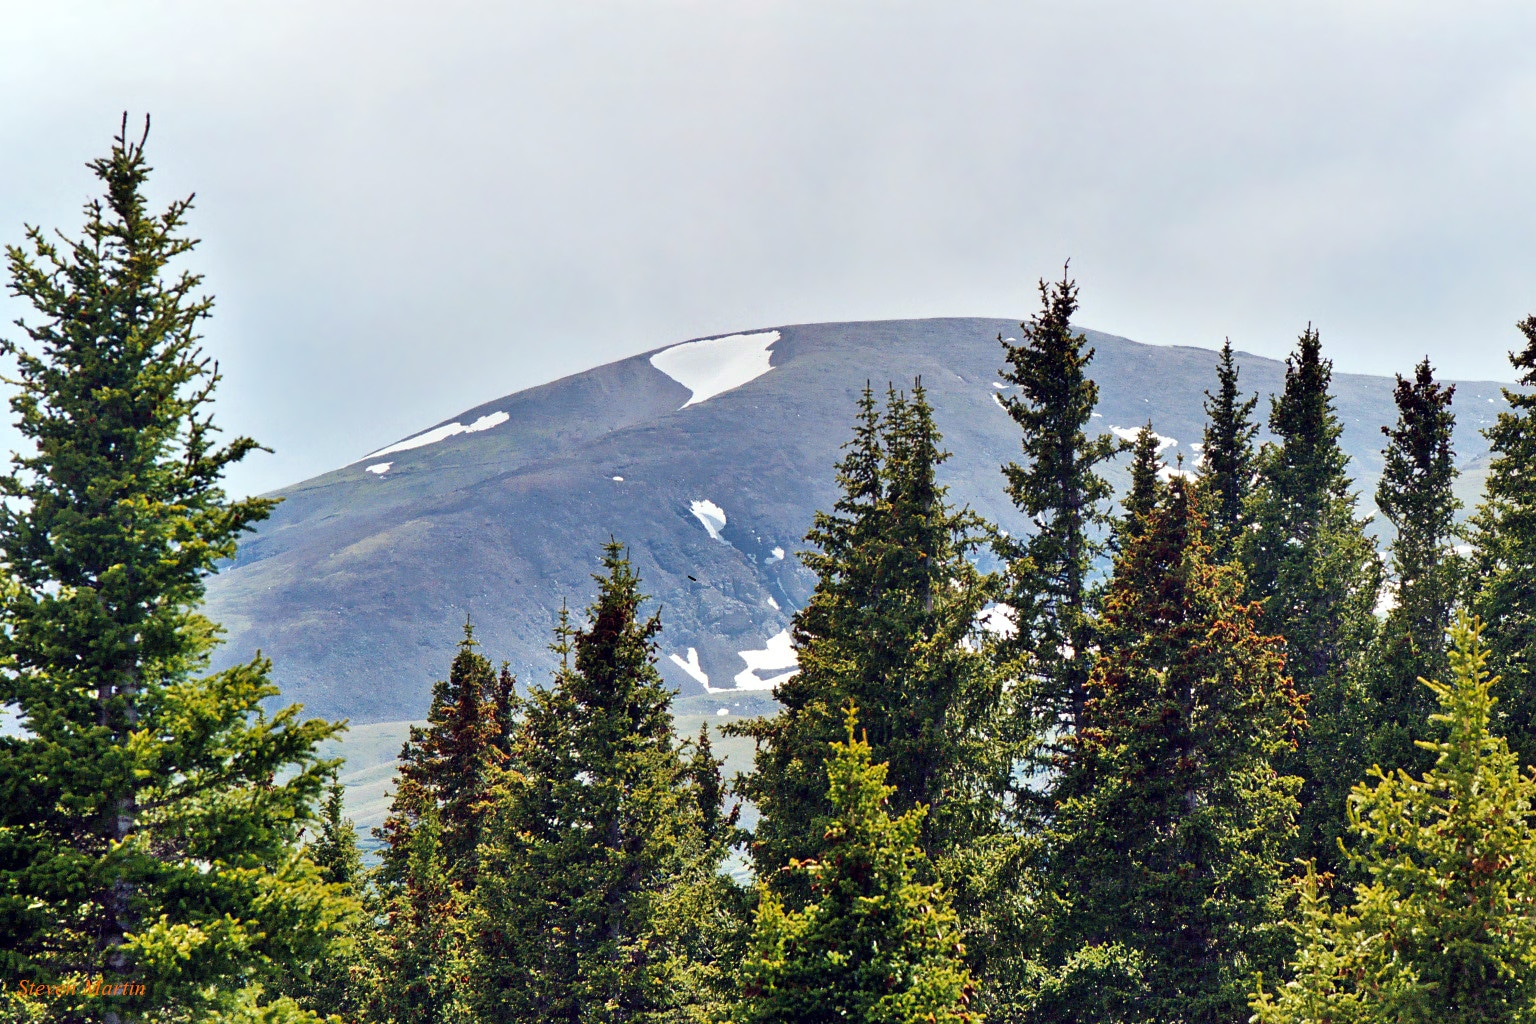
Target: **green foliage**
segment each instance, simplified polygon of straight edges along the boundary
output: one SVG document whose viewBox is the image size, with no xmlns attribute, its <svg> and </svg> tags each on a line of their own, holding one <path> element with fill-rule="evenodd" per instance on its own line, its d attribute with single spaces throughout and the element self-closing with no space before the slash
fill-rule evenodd
<svg viewBox="0 0 1536 1024">
<path fill-rule="evenodd" d="M 1122 517 L 1116 525 L 1116 548 L 1123 552 L 1144 531 L 1146 520 L 1155 508 L 1165 491 L 1158 472 L 1164 467 L 1159 456 L 1159 442 L 1150 421 L 1138 432 L 1132 447 L 1133 458 L 1130 473 L 1130 486 L 1122 504 Z"/>
<path fill-rule="evenodd" d="M 671 698 L 654 665 L 659 619 L 636 617 L 643 596 L 619 544 L 608 544 L 586 630 L 573 631 L 562 622 L 556 647 L 564 662 L 552 688 L 535 688 L 526 700 L 507 771 L 500 774 L 481 850 L 481 876 L 472 901 L 473 962 L 469 982 L 476 1010 L 485 1020 L 582 1022 L 687 1020 L 719 998 L 712 960 L 729 941 L 734 885 L 715 871 L 724 852 L 718 807 L 714 811 L 716 836 L 707 835 L 699 805 L 699 762 L 686 763 L 672 733 Z"/>
<path fill-rule="evenodd" d="M 1254 439 L 1259 426 L 1250 419 L 1259 396 L 1255 395 L 1243 400 L 1238 386 L 1239 369 L 1234 360 L 1230 339 L 1225 339 L 1217 370 L 1219 391 L 1214 396 L 1207 390 L 1204 408 L 1207 417 L 1202 446 L 1202 487 L 1210 502 L 1208 531 L 1215 560 L 1222 562 L 1229 561 L 1236 555 L 1239 540 L 1248 524 L 1247 504 L 1255 469 Z"/>
<path fill-rule="evenodd" d="M 1354 886 L 1350 903 L 1338 911 L 1330 907 L 1321 878 L 1311 866 L 1301 881 L 1302 901 L 1296 930 L 1300 946 L 1290 981 L 1272 993 L 1260 985 L 1252 1003 L 1261 1024 L 1297 1022 L 1479 1024 L 1536 1021 L 1536 833 L 1532 830 L 1536 779 L 1523 772 L 1505 740 L 1491 732 L 1495 705 L 1479 623 L 1462 617 L 1452 630 L 1451 685 L 1428 683 L 1441 708 L 1433 718 L 1446 728 L 1444 740 L 1421 743 L 1436 756 L 1434 767 L 1417 779 L 1404 772 L 1373 771 L 1374 785 L 1356 785 L 1349 806 L 1349 830 L 1356 839 L 1349 858 L 1366 880 Z"/>
<path fill-rule="evenodd" d="M 205 1019 L 271 1003 L 261 992 L 325 953 L 356 908 L 340 886 L 326 882 L 298 844 L 330 766 L 317 761 L 316 745 L 340 727 L 319 720 L 299 722 L 297 706 L 267 715 L 261 704 L 278 694 L 265 659 L 204 676 L 219 629 L 196 611 L 208 576 L 274 503 L 265 499 L 229 500 L 218 484 L 225 469 L 259 446 L 244 436 L 220 447 L 209 407 L 220 374 L 199 347 L 198 327 L 213 307 L 196 274 L 172 268 L 196 243 L 182 234 L 190 200 L 174 202 L 160 215 L 147 210 L 144 142 L 127 139 L 126 122 L 109 155 L 90 164 L 107 195 L 88 204 L 82 236 L 56 239 L 29 227 L 26 248 L 7 247 L 12 293 L 32 304 L 38 319 L 18 322 L 26 339 L 0 342 L 17 367 L 11 406 L 30 449 L 0 481 L 0 558 L 8 574 L 0 593 L 0 705 L 16 705 L 28 734 L 0 739 L 0 971 L 10 983 L 106 976 L 145 984 L 147 995 L 114 1009 L 84 996 L 50 1003 L 54 1014 L 179 1013 Z"/>
<path fill-rule="evenodd" d="M 1041 965 L 1050 973 L 1031 1020 L 1111 1018 L 1187 1022 L 1237 1020 L 1255 969 L 1278 962 L 1284 885 L 1279 859 L 1294 828 L 1298 779 L 1278 777 L 1271 762 L 1289 748 L 1302 722 L 1301 704 L 1283 672 L 1278 640 L 1256 631 L 1257 608 L 1240 602 L 1241 578 L 1237 567 L 1213 565 L 1202 535 L 1193 486 L 1178 479 L 1118 561 L 1105 598 L 1100 655 L 1088 684 L 1083 721 L 1055 790 L 1058 805 L 1044 860 L 1052 922 Z"/>
<path fill-rule="evenodd" d="M 800 877 L 775 874 L 791 860 L 817 856 L 824 844 L 822 821 L 829 813 L 825 756 L 842 731 L 840 708 L 851 700 L 860 705 L 874 754 L 886 762 L 898 809 L 930 805 L 922 839 L 927 849 L 953 848 L 997 827 L 1000 798 L 1010 787 L 1011 756 L 999 734 L 1001 685 L 978 635 L 977 618 L 994 592 L 994 580 L 978 572 L 966 556 L 975 550 L 982 524 L 970 511 L 950 509 L 934 474 L 946 457 L 919 381 L 909 397 L 891 391 L 883 418 L 866 386 L 855 434 L 838 469 L 843 494 L 830 514 L 819 512 L 808 538 L 818 549 L 801 556 L 818 577 L 817 587 L 793 623 L 800 672 L 776 688 L 781 714 L 728 729 L 754 737 L 758 747 L 755 770 L 736 784 L 739 794 L 756 803 L 762 815 L 751 846 L 758 875 L 792 884 Z"/>
<path fill-rule="evenodd" d="M 505 761 L 510 743 L 507 730 L 515 720 L 517 704 L 514 681 L 504 666 L 499 676 L 478 648 L 468 621 L 447 678 L 436 682 L 425 727 L 413 727 L 400 755 L 400 769 L 390 815 L 376 834 L 385 841 L 376 894 L 382 926 L 364 935 L 365 961 L 355 983 L 374 1020 L 431 1024 L 465 1019 L 467 942 L 464 917 L 478 879 L 479 847 L 495 773 Z"/>
<path fill-rule="evenodd" d="M 1447 667 L 1445 639 L 1462 572 L 1453 548 L 1457 502 L 1451 490 L 1456 474 L 1451 446 L 1454 418 L 1451 407 L 1455 387 L 1437 385 L 1427 358 L 1418 365 L 1412 382 L 1397 377 L 1395 396 L 1400 418 L 1395 426 L 1381 428 L 1389 439 L 1383 475 L 1376 493 L 1377 505 L 1396 530 L 1391 546 L 1390 569 L 1395 601 L 1375 639 L 1367 672 L 1369 687 L 1373 761 L 1390 771 L 1400 767 L 1416 775 L 1433 766 L 1431 755 L 1416 742 L 1427 737 L 1426 722 L 1433 709 L 1433 697 L 1419 682 L 1421 677 L 1444 679 Z"/>
<path fill-rule="evenodd" d="M 1309 728 L 1295 757 L 1282 760 L 1282 771 L 1303 777 L 1300 850 L 1326 864 L 1335 864 L 1344 803 L 1351 780 L 1362 776 L 1368 747 L 1360 666 L 1375 629 L 1374 611 L 1381 570 L 1375 546 L 1355 512 L 1355 498 L 1346 475 L 1347 457 L 1338 444 L 1342 431 L 1330 396 L 1331 363 L 1321 358 L 1319 335 L 1309 327 L 1288 359 L 1283 393 L 1273 400 L 1269 424 L 1280 444 L 1266 445 L 1259 457 L 1259 479 L 1247 509 L 1254 527 L 1245 533 L 1240 553 L 1248 575 L 1249 595 L 1263 604 L 1263 629 L 1285 637 L 1286 667 L 1308 701 Z"/>
<path fill-rule="evenodd" d="M 1501 710 L 1501 729 L 1523 765 L 1536 764 L 1536 473 L 1536 393 L 1528 389 L 1536 386 L 1536 317 L 1528 317 L 1518 325 L 1526 340 L 1525 348 L 1509 355 L 1523 390 L 1505 389 L 1503 394 L 1511 407 L 1484 433 L 1490 443 L 1491 457 L 1484 500 L 1472 518 L 1475 566 L 1473 606 L 1487 625 L 1493 664 L 1507 684 Z"/>
<path fill-rule="evenodd" d="M 970 1008 L 976 989 L 965 967 L 958 919 L 939 886 L 921 882 L 923 854 L 917 843 L 925 808 L 918 806 L 893 819 L 887 807 L 895 788 L 885 784 L 886 766 L 872 763 L 872 744 L 856 735 L 856 710 L 848 705 L 845 741 L 834 743 L 827 768 L 832 816 L 825 824 L 826 843 L 819 859 L 791 862 L 784 871 L 803 876 L 812 898 L 802 910 L 789 909 L 768 885 L 760 885 L 752 942 L 740 972 L 742 998 L 733 1018 L 745 1024 L 812 1024 L 853 1020 L 875 1024 L 920 1024 L 979 1022 L 982 1017 Z"/>
<path fill-rule="evenodd" d="M 1084 433 L 1098 399 L 1098 386 L 1085 374 L 1094 354 L 1083 335 L 1074 333 L 1070 320 L 1077 307 L 1077 287 L 1065 274 L 1061 283 L 1039 282 L 1043 309 L 1020 327 L 1025 341 L 1016 346 L 1000 338 L 1008 364 L 998 376 L 1019 389 L 1016 395 L 1004 391 L 1003 406 L 1021 429 L 1022 462 L 1003 465 L 1009 498 L 1036 528 L 1027 539 L 1002 545 L 1010 567 L 1009 600 L 1018 615 L 1017 649 L 1033 654 L 1031 702 L 1044 726 L 1074 725 L 1081 713 L 1090 658 L 1092 601 L 1088 580 L 1095 560 L 1105 552 L 1105 537 L 1112 524 L 1107 505 L 1113 491 L 1097 468 L 1123 450 L 1124 445 L 1108 433 L 1090 440 Z"/>
</svg>

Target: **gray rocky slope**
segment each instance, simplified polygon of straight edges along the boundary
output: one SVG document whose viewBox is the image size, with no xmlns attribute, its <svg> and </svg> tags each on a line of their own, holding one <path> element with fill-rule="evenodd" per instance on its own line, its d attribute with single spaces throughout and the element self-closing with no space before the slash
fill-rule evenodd
<svg viewBox="0 0 1536 1024">
<path fill-rule="evenodd" d="M 414 437 L 415 446 L 376 455 L 278 492 L 284 503 L 209 584 L 209 612 L 229 630 L 220 664 L 265 652 L 286 700 L 302 701 L 308 712 L 363 723 L 420 718 L 469 617 L 489 657 L 508 660 L 523 682 L 547 680 L 554 661 L 547 647 L 562 601 L 579 613 L 596 589 L 590 576 L 609 537 L 622 540 L 662 616 L 663 674 L 687 697 L 745 686 L 758 696 L 787 667 L 782 633 L 815 582 L 795 557 L 816 508 L 829 508 L 836 496 L 833 469 L 866 380 L 901 387 L 920 375 L 953 458 L 941 468 L 951 496 L 1016 534 L 1026 528 L 1003 494 L 999 465 L 1017 455 L 1017 429 L 996 400 L 1001 335 L 1018 336 L 1017 322 L 967 318 L 783 326 L 714 344 L 687 343 L 625 359 L 483 404 Z M 1202 391 L 1214 387 L 1215 351 L 1189 347 L 1154 347 L 1088 330 L 1101 397 L 1095 427 L 1130 429 L 1151 420 L 1159 433 L 1178 441 L 1163 456 L 1193 464 L 1203 422 Z M 1381 425 L 1395 419 L 1391 378 L 1335 374 L 1336 403 L 1365 509 L 1380 469 Z M 1456 396 L 1463 498 L 1476 497 L 1487 450 L 1479 432 L 1505 405 L 1497 383 L 1462 382 Z M 1281 387 L 1283 363 L 1243 354 L 1242 384 L 1266 396 Z"/>
</svg>

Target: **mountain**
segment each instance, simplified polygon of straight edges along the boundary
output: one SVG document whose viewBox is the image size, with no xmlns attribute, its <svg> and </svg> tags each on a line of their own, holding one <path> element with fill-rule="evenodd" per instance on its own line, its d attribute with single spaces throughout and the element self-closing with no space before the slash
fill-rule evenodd
<svg viewBox="0 0 1536 1024">
<path fill-rule="evenodd" d="M 1017 337 L 1018 323 L 971 317 L 783 326 L 668 346 L 488 402 L 352 464 L 277 492 L 284 501 L 208 586 L 209 611 L 228 631 L 220 665 L 265 652 L 286 700 L 302 701 L 311 713 L 365 724 L 420 718 L 469 617 L 488 657 L 509 661 L 522 682 L 546 681 L 554 660 L 547 647 L 562 602 L 578 614 L 596 590 L 590 575 L 610 536 L 625 543 L 664 624 L 662 670 L 683 695 L 762 708 L 768 687 L 794 665 L 785 629 L 815 582 L 795 556 L 815 510 L 829 508 L 836 495 L 833 470 L 865 382 L 904 387 L 920 375 L 953 458 L 940 469 L 951 495 L 1013 533 L 1026 528 L 1003 493 L 999 465 L 1019 452 L 1016 428 L 999 404 L 1000 336 Z M 1096 354 L 1089 371 L 1102 389 L 1095 426 L 1129 432 L 1148 421 L 1174 443 L 1163 456 L 1193 466 L 1203 423 L 1203 391 L 1214 386 L 1216 353 L 1202 348 L 1153 346 L 1086 330 Z M 1381 425 L 1395 420 L 1391 378 L 1335 374 L 1334 395 L 1365 508 L 1381 467 Z M 1488 454 L 1480 432 L 1505 406 L 1498 383 L 1462 381 L 1456 390 L 1457 448 L 1464 502 L 1479 492 Z M 1244 389 L 1268 396 L 1282 386 L 1284 363 L 1245 354 L 1240 357 Z"/>
</svg>

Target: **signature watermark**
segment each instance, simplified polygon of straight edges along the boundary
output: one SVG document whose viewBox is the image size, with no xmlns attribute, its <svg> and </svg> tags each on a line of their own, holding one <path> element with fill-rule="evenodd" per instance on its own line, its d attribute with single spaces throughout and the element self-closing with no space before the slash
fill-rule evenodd
<svg viewBox="0 0 1536 1024">
<path fill-rule="evenodd" d="M 144 996 L 148 988 L 141 982 L 130 980 L 119 980 L 103 976 L 84 980 L 69 979 L 54 983 L 46 983 L 23 980 L 16 983 L 15 991 L 23 997 L 40 1000 L 52 1000 L 64 997 L 79 996 L 102 998 Z M 10 987 L 0 983 L 0 990 Z"/>
</svg>

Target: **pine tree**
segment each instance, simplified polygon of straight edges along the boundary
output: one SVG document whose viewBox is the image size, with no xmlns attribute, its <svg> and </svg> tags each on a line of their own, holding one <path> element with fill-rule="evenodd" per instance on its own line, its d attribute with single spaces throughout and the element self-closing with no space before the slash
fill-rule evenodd
<svg viewBox="0 0 1536 1024">
<path fill-rule="evenodd" d="M 1047 726 L 1074 725 L 1081 711 L 1090 658 L 1092 601 L 1089 578 L 1095 561 L 1103 552 L 1111 518 L 1106 505 L 1113 491 L 1097 469 L 1125 447 L 1108 433 L 1090 440 L 1084 433 L 1098 399 L 1098 386 L 1085 374 L 1094 354 L 1083 335 L 1073 332 L 1070 320 L 1077 307 L 1077 287 L 1064 273 L 1061 283 L 1039 282 L 1043 309 L 1020 327 L 1025 341 L 1017 346 L 1001 339 L 1007 363 L 999 378 L 1020 391 L 1002 398 L 1004 407 L 1020 428 L 1024 462 L 1003 465 L 1009 497 L 1035 528 L 1030 538 L 1003 547 L 1010 566 L 1010 602 L 1018 616 L 1017 648 L 1034 654 L 1037 712 Z"/>
<path fill-rule="evenodd" d="M 1431 694 L 1418 682 L 1420 678 L 1444 678 L 1447 669 L 1445 638 L 1459 584 L 1459 562 L 1452 547 L 1458 502 L 1451 491 L 1456 472 L 1451 444 L 1454 421 L 1451 405 L 1455 387 L 1436 384 L 1428 358 L 1417 366 L 1413 382 L 1398 377 L 1394 395 L 1400 413 L 1396 426 L 1381 428 L 1388 438 L 1383 475 L 1376 493 L 1377 506 L 1396 530 L 1390 552 L 1391 577 L 1396 599 L 1378 633 L 1369 668 L 1373 761 L 1389 770 L 1402 767 L 1417 775 L 1432 766 L 1428 752 L 1416 746 L 1433 707 Z"/>
<path fill-rule="evenodd" d="M 399 786 L 412 799 L 400 800 L 380 833 L 389 842 L 384 861 L 391 863 L 394 850 L 408 847 L 401 834 L 409 831 L 423 801 L 430 801 L 437 814 L 440 830 L 441 857 L 450 874 L 466 889 L 473 889 L 477 849 L 493 772 L 504 759 L 505 729 L 516 714 L 515 682 L 504 667 L 500 680 L 490 662 L 478 652 L 471 623 L 467 622 L 447 679 L 435 683 L 426 727 L 413 726 L 400 755 Z"/>
<path fill-rule="evenodd" d="M 1211 503 L 1208 532 L 1215 559 L 1224 562 L 1236 556 L 1239 539 L 1248 523 L 1246 504 L 1253 483 L 1255 457 L 1253 442 L 1259 426 L 1250 419 L 1259 398 L 1256 394 L 1243 401 L 1239 387 L 1239 368 L 1235 362 L 1229 338 L 1223 344 L 1217 370 L 1218 394 L 1206 391 L 1205 413 L 1207 417 L 1201 453 L 1202 485 Z"/>
<path fill-rule="evenodd" d="M 817 549 L 801 556 L 818 577 L 817 587 L 792 624 L 800 672 L 776 688 L 780 714 L 726 730 L 752 737 L 758 746 L 754 772 L 738 781 L 736 791 L 762 811 L 751 847 L 758 876 L 798 885 L 797 876 L 775 874 L 792 860 L 813 857 L 822 846 L 827 805 L 826 752 L 841 732 L 839 708 L 851 700 L 859 705 L 875 755 L 886 761 L 898 809 L 930 804 L 922 839 L 926 849 L 959 846 L 975 835 L 996 828 L 998 801 L 1010 786 L 1011 759 L 995 730 L 1002 687 L 978 641 L 977 618 L 994 592 L 994 584 L 966 558 L 978 545 L 982 523 L 970 511 L 950 509 L 935 471 L 946 458 L 920 381 L 908 397 L 891 391 L 883 417 L 866 387 L 854 436 L 838 469 L 843 493 L 832 513 L 818 513 L 808 539 Z"/>
<path fill-rule="evenodd" d="M 155 214 L 147 208 L 144 139 L 129 141 L 126 119 L 109 155 L 90 164 L 107 195 L 86 205 L 83 234 L 76 240 L 27 229 L 27 248 L 7 247 L 12 294 L 32 304 L 38 319 L 17 322 L 25 338 L 0 342 L 0 352 L 16 361 L 12 407 L 29 449 L 0 480 L 0 558 L 7 570 L 0 596 L 0 705 L 18 708 L 25 735 L 0 738 L 0 968 L 12 997 L 17 982 L 51 983 L 102 977 L 145 985 L 146 994 L 127 1003 L 78 995 L 49 1004 L 59 1019 L 118 1019 L 178 1010 L 208 1018 L 241 1005 L 305 1017 L 270 987 L 290 968 L 321 956 L 353 908 L 304 855 L 298 833 L 311 818 L 329 766 L 317 758 L 316 745 L 340 727 L 319 720 L 299 722 L 297 706 L 267 715 L 262 703 L 277 695 L 265 658 L 205 676 L 219 628 L 198 612 L 208 577 L 274 504 L 266 499 L 229 500 L 219 485 L 225 469 L 259 446 L 243 436 L 220 447 L 209 406 L 221 374 L 197 344 L 213 300 L 199 296 L 200 276 L 174 267 L 197 243 L 183 234 L 190 198 Z"/>
<path fill-rule="evenodd" d="M 1194 485 L 1177 478 L 1140 534 L 1120 557 L 1105 597 L 1101 653 L 1089 682 L 1083 720 L 1056 788 L 1057 814 L 1046 840 L 1047 890 L 1055 907 L 1044 963 L 1056 973 L 1075 972 L 1092 988 L 1071 993 L 1058 983 L 1033 1020 L 1090 1019 L 1108 1003 L 1121 1005 L 1124 1019 L 1195 1022 L 1240 1020 L 1254 969 L 1279 958 L 1274 925 L 1283 917 L 1282 851 L 1293 830 L 1299 779 L 1278 777 L 1272 761 L 1290 746 L 1302 722 L 1301 703 L 1283 672 L 1278 640 L 1258 633 L 1256 606 L 1242 604 L 1240 570 L 1213 564 L 1202 536 Z M 1087 949 L 1133 970 L 1139 990 L 1106 991 L 1115 972 L 1081 970 Z"/>
<path fill-rule="evenodd" d="M 1506 388 L 1503 395 L 1511 408 L 1484 432 L 1489 442 L 1491 455 L 1484 500 L 1472 518 L 1475 566 L 1473 606 L 1487 624 L 1493 664 L 1506 683 L 1500 727 L 1523 765 L 1536 764 L 1536 476 L 1530 468 L 1536 465 L 1536 392 Z M 1522 350 L 1509 354 L 1520 384 L 1526 389 L 1536 386 L 1536 317 L 1529 317 L 1518 325 L 1527 342 Z"/>
<path fill-rule="evenodd" d="M 1252 1005 L 1261 1024 L 1322 1021 L 1381 1024 L 1485 1024 L 1536 1020 L 1536 778 L 1524 773 L 1506 741 L 1492 732 L 1495 699 L 1478 622 L 1460 619 L 1452 632 L 1451 684 L 1428 683 L 1441 709 L 1433 718 L 1445 728 L 1444 740 L 1421 743 L 1436 756 L 1434 767 L 1417 779 L 1402 770 L 1389 774 L 1373 768 L 1373 782 L 1356 786 L 1347 813 L 1354 844 L 1349 857 L 1365 880 L 1353 886 L 1351 902 L 1334 910 L 1315 868 L 1302 879 L 1302 902 L 1296 927 L 1300 948 L 1291 969 L 1292 980 L 1271 993 L 1260 985 Z"/>
<path fill-rule="evenodd" d="M 1355 499 L 1346 471 L 1348 458 L 1338 443 L 1342 432 L 1330 395 L 1331 363 L 1321 358 L 1319 334 L 1309 326 L 1287 364 L 1284 392 L 1273 400 L 1269 424 L 1280 443 L 1266 446 L 1260 454 L 1258 482 L 1248 504 L 1253 528 L 1245 532 L 1240 554 L 1248 574 L 1249 594 L 1264 604 L 1263 630 L 1285 637 L 1287 669 L 1308 701 L 1308 726 L 1295 759 L 1285 759 L 1281 770 L 1304 778 L 1300 840 L 1302 852 L 1326 866 L 1337 862 L 1337 841 L 1349 784 L 1363 773 L 1368 741 L 1361 666 L 1375 627 L 1374 611 L 1381 571 L 1374 544 L 1355 512 Z"/>
<path fill-rule="evenodd" d="M 1145 521 L 1158 504 L 1164 490 L 1159 474 L 1164 467 L 1159 455 L 1160 444 L 1150 421 L 1137 433 L 1132 449 L 1133 460 L 1130 469 L 1130 485 L 1122 504 L 1123 515 L 1116 525 L 1117 548 L 1122 551 L 1129 547 L 1144 529 Z"/>
<path fill-rule="evenodd" d="M 479 847 L 495 773 L 505 760 L 509 740 L 504 731 L 516 715 L 515 681 L 504 666 L 499 676 L 479 650 L 468 621 L 446 679 L 435 682 L 426 726 L 413 726 L 402 749 L 391 813 L 375 834 L 385 842 L 377 887 L 384 926 L 368 938 L 372 967 L 369 997 L 375 1019 L 426 1024 L 458 1020 L 464 1014 L 465 914 L 478 879 Z"/>
<path fill-rule="evenodd" d="M 659 618 L 640 619 L 637 614 L 644 597 L 619 544 L 606 546 L 598 593 L 584 630 L 574 631 L 562 622 L 555 647 L 563 662 L 552 688 L 536 687 L 526 700 L 508 771 L 502 773 L 484 845 L 471 925 L 476 953 L 470 981 L 478 1011 L 488 1019 L 529 1022 L 654 1020 L 683 1011 L 700 995 L 688 945 L 699 933 L 675 930 L 680 916 L 668 911 L 679 902 L 714 908 L 730 884 L 715 873 L 722 847 L 705 839 L 689 766 L 672 734 L 671 694 L 654 666 Z"/>
<path fill-rule="evenodd" d="M 886 766 L 872 763 L 872 744 L 857 735 L 857 710 L 848 705 L 844 741 L 832 744 L 827 769 L 832 816 L 826 827 L 826 843 L 819 860 L 793 861 L 785 870 L 805 877 L 812 901 L 802 909 L 789 908 L 768 885 L 760 885 L 752 945 L 739 971 L 742 995 L 734 1018 L 744 1024 L 810 1024 L 857 1021 L 873 1024 L 920 1024 L 978 1022 L 983 1018 L 971 1008 L 976 988 L 964 966 L 959 921 L 939 886 L 921 881 L 924 855 L 917 842 L 925 809 L 920 805 L 893 819 L 888 808 L 896 789 L 886 784 Z"/>
</svg>

